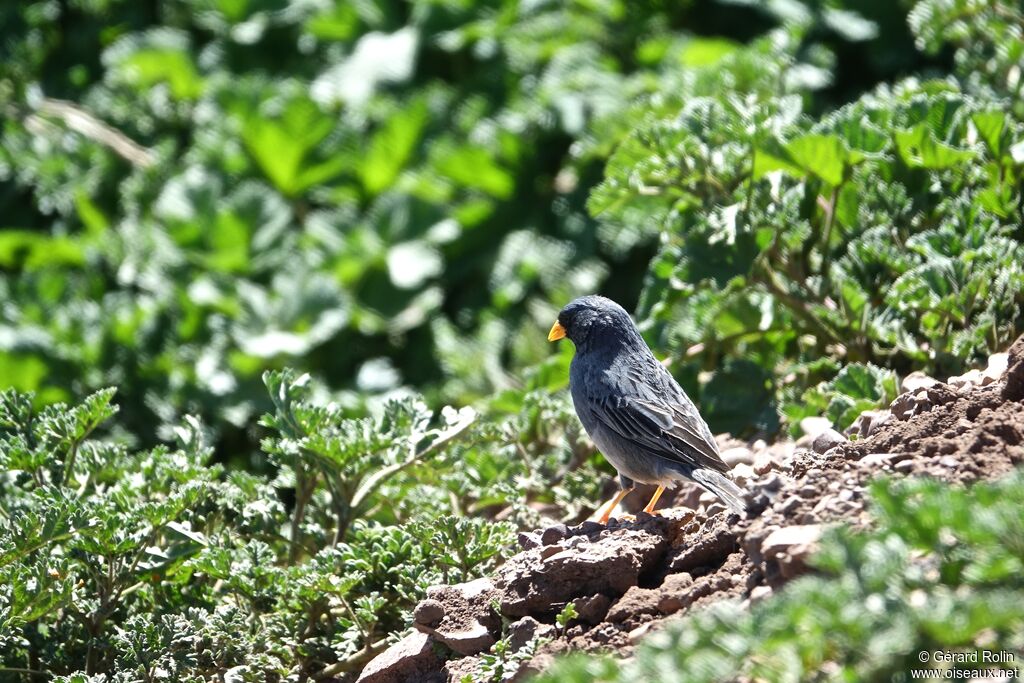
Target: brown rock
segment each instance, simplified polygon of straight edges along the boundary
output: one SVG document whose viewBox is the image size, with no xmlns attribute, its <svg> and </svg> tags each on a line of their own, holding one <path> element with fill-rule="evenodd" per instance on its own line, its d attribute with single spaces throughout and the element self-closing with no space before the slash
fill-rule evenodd
<svg viewBox="0 0 1024 683">
<path fill-rule="evenodd" d="M 509 645 L 512 652 L 517 651 L 535 639 L 554 636 L 555 630 L 554 626 L 547 624 L 542 624 L 532 617 L 526 616 L 512 623 L 509 627 Z"/>
<path fill-rule="evenodd" d="M 661 559 L 667 546 L 666 530 L 667 522 L 659 517 L 648 516 L 642 525 L 616 529 L 594 541 L 542 558 L 538 550 L 527 551 L 513 557 L 499 570 L 498 579 L 502 613 L 508 616 L 542 615 L 554 613 L 559 606 L 576 598 L 601 593 L 616 597 L 637 584 L 640 573 Z"/>
<path fill-rule="evenodd" d="M 900 393 L 906 393 L 915 394 L 922 389 L 927 389 L 939 383 L 937 380 L 920 371 L 916 371 L 909 374 L 901 381 L 900 388 Z"/>
<path fill-rule="evenodd" d="M 835 447 L 844 444 L 848 441 L 845 436 L 834 429 L 829 428 L 816 436 L 813 441 L 812 448 L 816 453 L 823 454 Z"/>
<path fill-rule="evenodd" d="M 367 664 L 358 678 L 356 683 L 427 683 L 444 680 L 441 672 L 442 662 L 435 652 L 431 636 L 418 632 L 412 632 L 377 656 Z"/>
<path fill-rule="evenodd" d="M 428 598 L 420 602 L 415 609 L 413 615 L 415 623 L 430 626 L 436 626 L 444 616 L 444 607 L 442 603 L 436 600 Z"/>
<path fill-rule="evenodd" d="M 1002 391 L 1002 397 L 1009 401 L 1021 401 L 1024 397 L 1024 335 L 1021 335 L 1010 348 L 1007 354 L 1007 368 L 1003 375 L 1004 385 Z"/>
<path fill-rule="evenodd" d="M 785 527 L 774 530 L 761 542 L 760 553 L 764 559 L 766 577 L 770 583 L 791 579 L 807 570 L 806 561 L 815 548 L 822 532 L 822 526 L 818 524 L 810 524 Z"/>
<path fill-rule="evenodd" d="M 754 453 L 749 448 L 743 447 L 733 447 L 721 452 L 722 459 L 731 469 L 740 463 L 749 465 L 754 462 Z"/>
<path fill-rule="evenodd" d="M 607 613 L 613 599 L 605 595 L 599 593 L 588 597 L 576 598 L 573 603 L 577 613 L 577 619 L 581 622 L 591 625 L 595 625 L 601 622 Z"/>
<path fill-rule="evenodd" d="M 474 581 L 448 586 L 437 586 L 427 589 L 428 600 L 421 602 L 417 611 L 427 603 L 426 612 L 431 616 L 437 613 L 439 606 L 443 616 L 439 622 L 422 622 L 416 620 L 415 627 L 462 655 L 470 655 L 489 649 L 494 643 L 501 626 L 500 617 L 492 612 L 491 603 L 499 594 L 493 583 L 486 577 Z"/>
<path fill-rule="evenodd" d="M 662 614 L 672 614 L 692 604 L 691 590 L 695 581 L 689 573 L 684 573 L 671 574 L 666 577 L 659 590 L 661 594 L 657 604 L 657 610 Z"/>
</svg>

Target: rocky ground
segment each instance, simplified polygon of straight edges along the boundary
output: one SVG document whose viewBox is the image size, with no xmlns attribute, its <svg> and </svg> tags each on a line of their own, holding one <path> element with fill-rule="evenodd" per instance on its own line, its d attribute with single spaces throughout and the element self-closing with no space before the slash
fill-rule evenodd
<svg viewBox="0 0 1024 683">
<path fill-rule="evenodd" d="M 693 484 L 681 488 L 657 517 L 640 512 L 634 520 L 612 520 L 607 527 L 589 521 L 569 528 L 562 524 L 519 535 L 520 550 L 495 575 L 465 584 L 432 588 L 413 614 L 416 630 L 371 661 L 358 680 L 363 683 L 479 680 L 488 653 L 499 639 L 506 639 L 506 660 L 520 663 L 516 681 L 546 667 L 555 655 L 572 650 L 612 650 L 626 657 L 640 637 L 688 611 L 721 599 L 756 602 L 807 570 L 806 561 L 826 525 L 840 521 L 857 526 L 869 523 L 864 498 L 866 483 L 880 475 L 924 475 L 961 483 L 1002 476 L 1024 459 L 1024 341 L 1022 336 L 1007 353 L 992 356 L 988 367 L 943 382 L 915 373 L 904 379 L 901 393 L 888 410 L 865 413 L 845 435 L 834 431 L 827 420 L 815 418 L 800 424 L 806 435 L 796 442 L 747 444 L 723 438 L 723 456 L 733 467 L 733 477 L 750 491 L 752 513 L 743 520 Z M 556 618 L 572 602 L 576 616 L 561 626 Z M 630 496 L 642 506 L 647 492 L 638 491 Z"/>
</svg>

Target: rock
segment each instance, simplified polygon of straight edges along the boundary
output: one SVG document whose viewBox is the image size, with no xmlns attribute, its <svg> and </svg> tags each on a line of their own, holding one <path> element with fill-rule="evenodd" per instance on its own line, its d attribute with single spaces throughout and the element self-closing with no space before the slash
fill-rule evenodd
<svg viewBox="0 0 1024 683">
<path fill-rule="evenodd" d="M 663 557 L 667 545 L 666 530 L 667 523 L 663 518 L 650 516 L 647 521 L 616 530 L 605 537 L 542 558 L 539 549 L 523 552 L 509 559 L 498 572 L 501 612 L 511 617 L 549 615 L 574 598 L 602 593 L 611 596 L 621 595 L 637 584 L 640 574 L 651 567 Z M 595 525 L 603 531 L 604 525 Z"/>
<path fill-rule="evenodd" d="M 656 606 L 659 613 L 666 615 L 675 613 L 689 606 L 694 600 L 691 592 L 694 582 L 690 574 L 684 572 L 667 575 L 660 588 L 660 597 Z"/>
<path fill-rule="evenodd" d="M 639 615 L 658 613 L 658 604 L 660 600 L 659 590 L 649 589 L 633 586 L 627 590 L 621 598 L 612 605 L 606 616 L 607 621 L 614 624 L 623 623 L 634 618 Z"/>
<path fill-rule="evenodd" d="M 753 468 L 754 474 L 763 475 L 770 471 L 774 466 L 775 464 L 769 452 L 761 452 L 754 458 Z"/>
<path fill-rule="evenodd" d="M 765 575 L 770 584 L 793 578 L 805 572 L 807 568 L 806 561 L 815 548 L 822 532 L 822 527 L 819 523 L 779 528 L 769 533 L 760 544 L 760 552 L 765 564 Z"/>
<path fill-rule="evenodd" d="M 358 678 L 356 683 L 409 683 L 442 681 L 441 667 L 443 663 L 435 652 L 433 639 L 427 633 L 413 632 L 388 648 L 368 663 Z"/>
<path fill-rule="evenodd" d="M 771 587 L 764 585 L 754 587 L 750 594 L 750 600 L 752 604 L 755 604 L 770 596 L 773 592 Z"/>
<path fill-rule="evenodd" d="M 516 652 L 535 639 L 540 638 L 545 638 L 554 635 L 555 631 L 554 626 L 547 624 L 542 624 L 532 617 L 526 616 L 509 625 L 509 645 L 512 652 Z"/>
<path fill-rule="evenodd" d="M 445 615 L 444 605 L 437 600 L 428 598 L 420 602 L 415 609 L 413 614 L 415 623 L 432 627 L 437 625 Z"/>
<path fill-rule="evenodd" d="M 988 361 L 987 367 L 982 372 L 984 376 L 996 381 L 1000 380 L 1007 369 L 1009 365 L 1009 352 L 1003 352 L 990 355 Z"/>
<path fill-rule="evenodd" d="M 915 394 L 922 389 L 927 389 L 939 383 L 939 381 L 931 377 L 920 371 L 914 371 L 902 379 L 900 386 L 900 392 Z"/>
<path fill-rule="evenodd" d="M 605 529 L 605 526 L 593 521 L 588 520 L 571 529 L 573 535 L 590 535 L 599 533 Z"/>
<path fill-rule="evenodd" d="M 627 636 L 628 640 L 631 644 L 635 644 L 650 631 L 653 622 L 647 622 L 630 631 Z"/>
<path fill-rule="evenodd" d="M 812 448 L 816 453 L 822 454 L 834 447 L 844 444 L 848 441 L 845 436 L 830 427 L 816 436 L 813 441 Z"/>
<path fill-rule="evenodd" d="M 549 527 L 543 531 L 540 537 L 541 544 L 547 546 L 557 543 L 563 539 L 568 535 L 568 529 L 566 525 L 560 523 Z"/>
<path fill-rule="evenodd" d="M 544 545 L 540 550 L 540 555 L 541 559 L 546 559 L 552 556 L 562 552 L 567 548 L 561 545 Z"/>
<path fill-rule="evenodd" d="M 859 464 L 866 467 L 877 467 L 890 466 L 897 462 L 906 459 L 911 456 L 906 454 L 898 453 L 871 453 L 860 459 Z"/>
<path fill-rule="evenodd" d="M 862 412 L 854 422 L 845 432 L 849 435 L 856 435 L 861 439 L 866 438 L 893 419 L 892 413 L 888 410 L 868 410 Z"/>
<path fill-rule="evenodd" d="M 447 646 L 453 651 L 464 656 L 473 655 L 490 649 L 496 641 L 487 627 L 478 622 L 473 622 L 460 629 L 450 628 L 439 628 L 433 631 L 432 635 L 440 642 Z"/>
<path fill-rule="evenodd" d="M 1009 401 L 1021 401 L 1024 397 L 1024 335 L 1020 335 L 1010 348 L 1007 354 L 1007 368 L 1003 375 L 1004 385 L 1001 392 L 1002 398 Z"/>
<path fill-rule="evenodd" d="M 948 378 L 947 384 L 955 388 L 961 393 L 965 393 L 972 390 L 976 386 L 981 386 L 983 376 L 981 371 L 976 369 L 972 369 L 961 375 Z"/>
<path fill-rule="evenodd" d="M 742 487 L 747 483 L 754 480 L 756 475 L 754 469 L 749 464 L 740 463 L 733 467 L 731 472 L 733 480 L 740 486 Z"/>
<path fill-rule="evenodd" d="M 668 553 L 668 567 L 673 573 L 688 572 L 701 568 L 721 565 L 727 557 L 737 549 L 737 536 L 735 530 L 721 517 L 717 517 L 714 521 L 697 527 L 695 533 L 677 539 L 678 546 Z"/>
<path fill-rule="evenodd" d="M 522 550 L 529 550 L 538 547 L 540 544 L 540 538 L 537 533 L 529 532 L 520 532 L 517 537 L 518 544 Z"/>
<path fill-rule="evenodd" d="M 583 598 L 578 598 L 573 601 L 577 614 L 578 620 L 591 625 L 597 625 L 603 620 L 611 604 L 611 599 L 606 595 L 600 594 L 596 594 L 591 596 Z"/>
<path fill-rule="evenodd" d="M 495 643 L 495 636 L 500 630 L 501 624 L 500 617 L 493 612 L 490 602 L 498 597 L 498 591 L 488 577 L 450 586 L 435 586 L 427 589 L 428 600 L 421 602 L 417 611 L 426 603 L 433 602 L 439 604 L 443 616 L 439 622 L 424 623 L 415 618 L 414 626 L 420 631 L 430 634 L 435 640 L 444 644 L 458 654 L 471 655 L 488 649 Z M 428 614 L 437 614 L 437 607 L 428 604 L 426 608 Z"/>
<path fill-rule="evenodd" d="M 753 451 L 745 447 L 733 447 L 721 452 L 722 459 L 730 468 L 734 468 L 737 464 L 744 464 L 751 465 L 754 461 L 754 455 Z"/>
<path fill-rule="evenodd" d="M 913 460 L 907 459 L 909 460 L 903 460 L 897 463 L 893 466 L 896 471 L 902 473 L 906 474 L 910 472 L 914 469 L 914 464 Z"/>
<path fill-rule="evenodd" d="M 914 415 L 925 410 L 929 407 L 927 400 L 927 393 L 924 394 L 925 398 L 923 402 L 918 400 L 916 394 L 904 393 L 897 397 L 890 405 L 889 409 L 891 414 L 898 419 L 904 421 L 909 419 Z"/>
<path fill-rule="evenodd" d="M 832 422 L 828 418 L 817 416 L 807 417 L 800 419 L 799 426 L 804 435 L 811 437 L 812 441 L 815 437 L 824 432 L 833 428 Z"/>
</svg>

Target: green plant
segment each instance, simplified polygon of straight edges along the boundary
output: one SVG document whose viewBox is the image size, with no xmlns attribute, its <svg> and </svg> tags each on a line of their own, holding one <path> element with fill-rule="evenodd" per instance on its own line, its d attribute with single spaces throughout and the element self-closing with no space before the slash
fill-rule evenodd
<svg viewBox="0 0 1024 683">
<path fill-rule="evenodd" d="M 108 433 L 115 412 L 112 389 L 98 392 L 78 406 L 54 405 L 38 410 L 31 396 L 8 390 L 0 393 L 0 668 L 0 672 L 91 676 L 106 674 L 116 680 L 149 680 L 169 675 L 183 681 L 204 681 L 229 670 L 248 680 L 276 680 L 295 675 L 327 676 L 356 671 L 386 644 L 389 635 L 407 626 L 408 612 L 430 584 L 475 578 L 495 565 L 511 543 L 512 525 L 479 518 L 468 520 L 438 513 L 449 504 L 446 488 L 419 484 L 407 472 L 444 456 L 454 443 L 471 432 L 472 411 L 445 410 L 437 417 L 413 397 L 383 406 L 380 418 L 346 418 L 336 403 L 309 400 L 310 378 L 287 371 L 266 376 L 278 412 L 263 419 L 270 435 L 263 441 L 273 476 L 231 472 L 212 464 L 200 422 L 190 418 L 177 432 L 179 447 L 134 451 Z"/>
</svg>

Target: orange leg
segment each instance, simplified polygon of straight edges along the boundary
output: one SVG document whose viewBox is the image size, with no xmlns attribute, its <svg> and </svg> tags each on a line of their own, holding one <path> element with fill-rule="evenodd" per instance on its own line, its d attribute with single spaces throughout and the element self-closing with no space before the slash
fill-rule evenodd
<svg viewBox="0 0 1024 683">
<path fill-rule="evenodd" d="M 655 514 L 654 509 L 657 502 L 664 491 L 666 486 L 659 485 L 649 502 L 644 508 L 643 511 L 650 514 Z"/>
<path fill-rule="evenodd" d="M 601 524 L 607 524 L 609 518 L 616 507 L 633 489 L 626 489 L 620 490 L 604 509 L 598 521 Z"/>
</svg>

